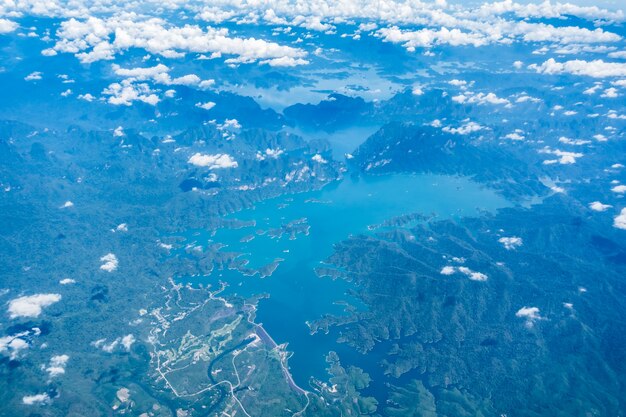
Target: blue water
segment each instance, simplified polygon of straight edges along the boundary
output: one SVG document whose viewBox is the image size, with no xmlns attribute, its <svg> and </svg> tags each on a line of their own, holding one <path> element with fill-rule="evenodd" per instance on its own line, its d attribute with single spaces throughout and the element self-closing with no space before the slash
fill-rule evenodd
<svg viewBox="0 0 626 417">
<path fill-rule="evenodd" d="M 217 285 L 220 280 L 229 283 L 226 293 L 249 296 L 266 292 L 270 297 L 260 301 L 257 317 L 277 343 L 289 343 L 288 349 L 294 353 L 289 362 L 295 381 L 306 389 L 310 375 L 323 380 L 328 378 L 324 356 L 331 350 L 338 351 L 343 362 L 363 365 L 362 356 L 347 346 L 338 344 L 335 333 L 310 335 L 306 322 L 314 320 L 327 313 L 343 314 L 343 307 L 336 301 L 346 301 L 358 308 L 366 308 L 345 294 L 353 283 L 317 277 L 313 269 L 332 253 L 334 243 L 339 242 L 354 234 L 372 233 L 367 227 L 393 217 L 411 213 L 435 214 L 441 218 L 475 215 L 478 210 L 494 210 L 508 205 L 507 201 L 493 192 L 465 178 L 430 175 L 397 175 L 350 178 L 330 185 L 319 191 L 281 197 L 263 202 L 250 209 L 228 216 L 242 220 L 254 220 L 257 225 L 238 229 L 221 229 L 216 232 L 189 231 L 188 242 L 202 245 L 219 242 L 228 245 L 223 250 L 243 253 L 242 258 L 249 260 L 249 266 L 257 267 L 270 263 L 278 258 L 284 259 L 271 276 L 264 278 L 257 276 L 245 276 L 234 270 L 216 270 L 209 276 L 192 279 L 194 283 Z M 281 238 L 274 238 L 256 233 L 305 217 L 310 227 L 309 235 L 299 234 L 294 241 L 286 235 Z M 242 237 L 255 235 L 251 241 L 241 242 Z"/>
</svg>

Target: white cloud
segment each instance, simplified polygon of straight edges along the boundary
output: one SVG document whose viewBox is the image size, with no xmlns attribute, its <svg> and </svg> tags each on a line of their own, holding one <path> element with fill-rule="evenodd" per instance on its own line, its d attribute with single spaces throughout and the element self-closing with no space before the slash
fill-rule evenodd
<svg viewBox="0 0 626 417">
<path fill-rule="evenodd" d="M 589 144 L 592 142 L 588 140 L 578 139 L 572 139 L 565 137 L 560 137 L 559 140 L 560 143 L 568 144 L 569 145 L 580 146 L 584 145 Z"/>
<path fill-rule="evenodd" d="M 61 206 L 59 207 L 62 209 L 66 208 L 70 208 L 74 206 L 74 204 L 73 202 L 68 200 L 69 201 L 67 201 Z"/>
<path fill-rule="evenodd" d="M 382 28 L 376 33 L 385 41 L 396 43 L 402 43 L 405 48 L 412 50 L 418 47 L 423 48 L 430 48 L 436 45 L 440 45 L 447 44 L 453 46 L 463 46 L 470 45 L 476 47 L 483 46 L 489 43 L 488 39 L 483 35 L 478 33 L 464 32 L 456 28 L 450 29 L 443 27 L 439 29 L 432 29 L 426 28 L 415 31 L 404 31 L 395 26 L 387 28 Z"/>
<path fill-rule="evenodd" d="M 236 160 L 227 154 L 206 154 L 196 153 L 189 158 L 188 163 L 196 166 L 203 167 L 207 167 L 210 169 L 237 168 L 238 164 Z"/>
<path fill-rule="evenodd" d="M 595 211 L 602 212 L 603 212 L 612 207 L 612 205 L 604 204 L 598 201 L 595 201 L 591 203 L 590 202 L 589 207 L 590 209 Z"/>
<path fill-rule="evenodd" d="M 524 139 L 525 137 L 518 132 L 513 132 L 504 136 L 505 139 L 515 140 L 516 141 L 520 141 Z"/>
<path fill-rule="evenodd" d="M 477 281 L 487 281 L 489 277 L 485 274 L 480 272 L 476 272 L 467 267 L 461 266 L 462 267 L 458 267 L 458 271 L 469 277 L 470 280 Z"/>
<path fill-rule="evenodd" d="M 9 33 L 15 31 L 19 26 L 18 24 L 12 21 L 6 19 L 0 18 L 0 34 Z"/>
<path fill-rule="evenodd" d="M 596 78 L 615 77 L 626 76 L 626 63 L 606 62 L 602 60 L 585 61 L 583 60 L 572 60 L 560 63 L 551 58 L 539 65 L 532 63 L 528 68 L 542 74 L 560 74 L 567 73 L 575 75 L 589 76 Z"/>
<path fill-rule="evenodd" d="M 527 42 L 547 42 L 563 44 L 582 44 L 599 43 L 618 42 L 622 39 L 619 35 L 609 32 L 604 31 L 599 28 L 592 30 L 575 26 L 561 26 L 557 27 L 541 23 L 530 23 L 522 21 L 515 23 L 511 31 L 512 34 L 519 35 Z"/>
<path fill-rule="evenodd" d="M 452 266 L 445 266 L 441 269 L 440 274 L 448 276 L 454 274 L 455 272 L 455 268 Z"/>
<path fill-rule="evenodd" d="M 32 395 L 28 396 L 24 396 L 22 399 L 23 404 L 27 405 L 42 404 L 48 403 L 50 400 L 50 398 L 47 393 L 44 393 L 40 394 Z"/>
<path fill-rule="evenodd" d="M 467 81 L 463 80 L 453 79 L 449 81 L 448 80 L 448 84 L 459 87 L 463 87 L 467 85 Z"/>
<path fill-rule="evenodd" d="M 320 154 L 316 154 L 310 159 L 313 160 L 315 162 L 322 164 L 326 164 L 328 161 L 323 158 Z"/>
<path fill-rule="evenodd" d="M 589 20 L 603 19 L 609 21 L 620 21 L 624 20 L 624 13 L 620 10 L 612 10 L 602 9 L 596 6 L 579 6 L 575 4 L 545 1 L 534 3 L 517 3 L 511 0 L 505 0 L 501 1 L 483 4 L 476 10 L 471 11 L 480 16 L 496 16 L 508 13 L 513 13 L 517 16 L 523 18 L 558 18 L 574 16 Z"/>
<path fill-rule="evenodd" d="M 163 64 L 159 64 L 153 67 L 125 69 L 116 64 L 112 64 L 112 69 L 115 74 L 127 78 L 131 78 L 135 80 L 143 81 L 162 77 L 165 73 L 169 78 L 169 74 L 166 74 L 171 70 L 167 66 Z"/>
<path fill-rule="evenodd" d="M 622 194 L 626 193 L 626 185 L 617 185 L 613 187 L 612 186 L 611 191 L 615 193 Z"/>
<path fill-rule="evenodd" d="M 508 99 L 501 98 L 490 92 L 486 94 L 482 93 L 475 94 L 470 92 L 467 92 L 453 97 L 452 98 L 453 101 L 464 104 L 465 103 L 476 104 L 481 105 L 488 104 L 492 104 L 511 105 Z"/>
<path fill-rule="evenodd" d="M 131 334 L 128 334 L 121 339 L 121 343 L 123 347 L 124 347 L 126 351 L 130 351 L 131 348 L 135 341 L 135 337 Z"/>
<path fill-rule="evenodd" d="M 500 242 L 506 248 L 504 249 L 511 250 L 515 249 L 518 247 L 522 246 L 523 242 L 522 238 L 513 236 L 514 237 L 502 237 L 497 241 Z"/>
<path fill-rule="evenodd" d="M 59 284 L 63 285 L 67 285 L 76 283 L 77 282 L 73 279 L 69 278 L 64 278 L 59 281 Z"/>
<path fill-rule="evenodd" d="M 127 78 L 132 82 L 137 81 L 146 81 L 151 80 L 159 84 L 168 85 L 203 86 L 203 88 L 208 86 L 207 82 L 212 86 L 211 79 L 203 82 L 196 74 L 189 74 L 174 78 L 169 75 L 170 68 L 163 64 L 159 64 L 153 67 L 133 68 L 129 69 L 121 68 L 118 64 L 113 64 L 112 68 L 115 74 Z"/>
<path fill-rule="evenodd" d="M 483 273 L 474 271 L 467 267 L 463 266 L 456 267 L 452 266 L 445 266 L 441 269 L 440 274 L 448 276 L 453 274 L 459 272 L 470 278 L 470 280 L 483 282 L 488 280 L 488 276 Z"/>
<path fill-rule="evenodd" d="M 623 208 L 618 216 L 615 216 L 613 225 L 614 227 L 619 229 L 626 230 L 626 208 Z"/>
<path fill-rule="evenodd" d="M 237 63 L 248 63 L 264 60 L 291 58 L 296 61 L 287 63 L 297 65 L 304 61 L 297 61 L 306 56 L 306 51 L 259 39 L 230 37 L 228 29 L 207 27 L 205 31 L 198 25 L 187 25 L 180 27 L 169 25 L 166 20 L 158 18 L 139 19 L 137 15 L 123 15 L 103 19 L 91 17 L 81 21 L 74 19 L 62 22 L 57 34 L 58 40 L 54 47 L 55 51 L 73 53 L 85 64 L 101 60 L 112 60 L 118 54 L 133 48 L 143 49 L 152 54 L 173 58 L 182 57 L 187 53 L 210 53 L 236 56 L 230 62 Z M 277 66 L 287 62 L 273 61 Z"/>
<path fill-rule="evenodd" d="M 525 94 L 524 94 L 516 98 L 515 102 L 518 103 L 522 103 L 529 102 L 536 103 L 541 102 L 541 99 L 534 97 L 529 96 Z"/>
<path fill-rule="evenodd" d="M 539 153 L 555 155 L 559 159 L 545 160 L 543 163 L 547 165 L 558 163 L 561 164 L 574 164 L 578 158 L 583 157 L 585 154 L 573 152 L 564 151 L 557 149 L 553 150 L 547 147 L 539 151 Z"/>
<path fill-rule="evenodd" d="M 132 334 L 129 334 L 123 337 L 118 337 L 111 342 L 106 344 L 106 339 L 100 339 L 91 343 L 95 347 L 101 349 L 106 352 L 109 353 L 113 352 L 117 347 L 121 346 L 125 351 L 129 351 L 136 340 Z"/>
<path fill-rule="evenodd" d="M 266 158 L 277 159 L 278 157 L 284 153 L 284 151 L 283 150 L 279 148 L 275 149 L 267 148 L 263 153 L 259 151 L 257 151 L 256 158 L 257 160 L 262 161 L 266 159 Z"/>
<path fill-rule="evenodd" d="M 309 63 L 309 61 L 301 58 L 297 58 L 286 56 L 281 57 L 269 59 L 260 61 L 261 64 L 266 64 L 272 67 L 293 67 L 301 65 L 305 65 Z"/>
<path fill-rule="evenodd" d="M 236 119 L 225 119 L 223 123 L 217 125 L 218 129 L 223 130 L 238 130 L 242 128 L 242 127 L 238 120 Z"/>
<path fill-rule="evenodd" d="M 612 87 L 605 89 L 601 97 L 604 98 L 615 98 L 619 97 L 618 91 L 616 88 Z"/>
<path fill-rule="evenodd" d="M 119 262 L 115 254 L 111 253 L 101 256 L 100 261 L 104 263 L 100 266 L 100 269 L 107 272 L 111 272 L 115 271 L 118 267 Z"/>
<path fill-rule="evenodd" d="M 475 122 L 470 121 L 460 127 L 454 128 L 447 126 L 442 128 L 442 130 L 453 134 L 466 135 L 470 133 L 482 130 L 484 127 Z"/>
<path fill-rule="evenodd" d="M 90 102 L 94 101 L 95 99 L 95 98 L 92 94 L 88 93 L 84 94 L 80 94 L 78 97 L 78 99 L 84 100 Z"/>
<path fill-rule="evenodd" d="M 52 48 L 47 48 L 43 50 L 42 49 L 41 54 L 44 56 L 50 57 L 51 56 L 55 56 L 58 54 L 57 51 Z"/>
<path fill-rule="evenodd" d="M 8 311 L 11 318 L 24 317 L 37 317 L 42 313 L 42 309 L 60 301 L 62 297 L 60 294 L 36 294 L 29 296 L 25 296 L 14 299 L 9 302 Z"/>
<path fill-rule="evenodd" d="M 0 354 L 7 354 L 11 360 L 15 360 L 20 356 L 20 352 L 28 348 L 29 346 L 28 342 L 24 338 L 30 335 L 30 331 L 26 331 L 18 334 L 13 335 L 4 337 L 0 337 Z"/>
<path fill-rule="evenodd" d="M 540 310 L 536 307 L 528 307 L 524 306 L 517 311 L 515 315 L 520 318 L 525 318 L 525 324 L 527 328 L 532 328 L 535 321 L 543 319 L 539 314 Z"/>
<path fill-rule="evenodd" d="M 595 85 L 583 91 L 583 94 L 588 95 L 592 95 L 596 93 L 601 87 L 602 89 L 602 84 L 600 83 L 596 83 Z"/>
<path fill-rule="evenodd" d="M 113 83 L 103 90 L 102 94 L 109 97 L 107 101 L 111 104 L 116 105 L 121 105 L 130 106 L 135 101 L 140 101 L 151 105 L 155 105 L 159 102 L 159 98 L 151 89 L 147 83 L 133 83 L 130 79 L 126 79 L 119 83 Z"/>
<path fill-rule="evenodd" d="M 24 77 L 24 80 L 29 81 L 41 80 L 42 78 L 42 73 L 38 71 L 35 71 Z"/>
<path fill-rule="evenodd" d="M 412 90 L 412 94 L 417 95 L 415 96 L 420 96 L 424 94 L 424 93 L 423 89 L 417 86 L 414 86 Z"/>
<path fill-rule="evenodd" d="M 49 365 L 46 370 L 51 378 L 64 374 L 66 365 L 69 359 L 69 356 L 64 354 L 65 355 L 57 355 L 52 357 Z"/>
<path fill-rule="evenodd" d="M 195 104 L 196 107 L 201 108 L 205 110 L 211 110 L 214 106 L 215 108 L 216 103 L 212 102 L 208 101 L 210 102 L 205 102 L 203 103 L 199 102 Z"/>
<path fill-rule="evenodd" d="M 304 17 L 306 16 L 299 15 L 292 20 L 291 24 L 297 25 L 305 28 L 310 30 L 319 31 L 324 32 L 322 31 L 327 31 L 333 29 L 333 25 L 322 23 L 320 16 L 310 16 Z"/>
</svg>

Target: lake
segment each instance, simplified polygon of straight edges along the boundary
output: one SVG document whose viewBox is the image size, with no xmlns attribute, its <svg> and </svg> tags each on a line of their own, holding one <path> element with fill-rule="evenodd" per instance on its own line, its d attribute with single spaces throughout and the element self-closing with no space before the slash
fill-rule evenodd
<svg viewBox="0 0 626 417">
<path fill-rule="evenodd" d="M 353 283 L 318 277 L 313 270 L 333 252 L 333 244 L 342 241 L 351 235 L 373 233 L 367 227 L 399 215 L 414 213 L 435 214 L 440 218 L 446 218 L 477 215 L 479 210 L 493 211 L 511 204 L 494 192 L 466 178 L 424 174 L 419 175 L 393 174 L 394 175 L 350 177 L 329 185 L 318 191 L 283 196 L 260 203 L 253 208 L 232 214 L 229 218 L 255 221 L 256 225 L 237 229 L 221 229 L 214 233 L 210 231 L 189 231 L 186 243 L 204 245 L 208 242 L 228 245 L 223 250 L 239 252 L 254 268 L 282 259 L 277 269 L 270 277 L 246 276 L 235 270 L 216 270 L 211 275 L 187 280 L 195 284 L 216 285 L 221 281 L 229 283 L 225 293 L 246 296 L 263 293 L 269 294 L 269 298 L 260 301 L 257 318 L 277 343 L 289 343 L 288 349 L 293 352 L 289 364 L 296 382 L 306 389 L 310 375 L 327 381 L 325 355 L 331 350 L 338 351 L 343 362 L 363 365 L 357 353 L 347 346 L 336 343 L 336 333 L 310 335 L 306 322 L 314 320 L 327 313 L 342 314 L 344 308 L 338 301 L 346 301 L 358 308 L 364 308 L 357 300 L 345 294 Z M 292 240 L 287 233 L 281 237 L 272 237 L 266 231 L 304 218 L 310 227 L 308 235 L 300 233 Z M 376 370 L 365 369 L 371 373 Z"/>
</svg>

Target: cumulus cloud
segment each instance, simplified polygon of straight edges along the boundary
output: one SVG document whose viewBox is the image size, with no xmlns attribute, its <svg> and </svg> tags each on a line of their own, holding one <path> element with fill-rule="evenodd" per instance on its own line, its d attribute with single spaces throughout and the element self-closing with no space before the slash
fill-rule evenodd
<svg viewBox="0 0 626 417">
<path fill-rule="evenodd" d="M 454 267 L 452 266 L 445 266 L 441 269 L 440 274 L 445 275 L 447 276 L 452 275 L 456 272 Z"/>
<path fill-rule="evenodd" d="M 100 266 L 100 269 L 107 272 L 111 272 L 115 271 L 118 267 L 119 262 L 115 254 L 111 253 L 101 256 L 100 261 L 104 263 Z"/>
<path fill-rule="evenodd" d="M 626 230 L 626 208 L 623 208 L 620 212 L 620 214 L 614 218 L 614 222 L 613 225 L 614 227 L 619 229 Z"/>
<path fill-rule="evenodd" d="M 121 105 L 130 106 L 135 101 L 140 101 L 152 105 L 156 105 L 160 100 L 158 96 L 152 91 L 148 84 L 144 83 L 133 83 L 132 80 L 127 79 L 119 83 L 113 83 L 103 90 L 102 94 L 108 97 L 107 102 L 114 105 Z"/>
<path fill-rule="evenodd" d="M 543 318 L 539 314 L 540 310 L 536 307 L 528 307 L 524 306 L 517 311 L 515 315 L 520 318 L 525 318 L 525 326 L 528 328 L 532 328 L 537 320 L 541 320 Z"/>
<path fill-rule="evenodd" d="M 516 132 L 512 132 L 504 136 L 505 139 L 513 140 L 515 141 L 519 141 L 524 140 L 524 138 L 523 131 L 519 130 L 514 131 Z"/>
<path fill-rule="evenodd" d="M 583 157 L 585 154 L 574 152 L 564 151 L 557 149 L 551 149 L 547 147 L 540 150 L 539 149 L 539 153 L 555 155 L 559 159 L 544 160 L 544 165 L 556 164 L 556 163 L 565 165 L 568 164 L 574 164 L 578 158 Z"/>
<path fill-rule="evenodd" d="M 599 28 L 592 30 L 575 26 L 562 26 L 556 27 L 551 25 L 540 23 L 530 23 L 522 21 L 516 23 L 512 26 L 511 33 L 517 35 L 521 36 L 524 41 L 531 42 L 556 42 L 560 44 L 587 44 L 598 43 L 619 42 L 622 38 L 617 34 L 605 31 Z"/>
<path fill-rule="evenodd" d="M 31 332 L 30 331 L 26 331 L 13 335 L 4 337 L 0 337 L 0 354 L 9 356 L 10 360 L 14 360 L 18 358 L 21 352 L 26 349 L 30 346 L 28 342 L 24 339 L 27 339 Z"/>
<path fill-rule="evenodd" d="M 626 76 L 626 63 L 606 62 L 602 60 L 584 61 L 586 60 L 572 60 L 564 62 L 558 62 L 552 58 L 539 65 L 535 64 L 529 65 L 528 69 L 534 69 L 537 73 L 546 74 L 561 74 L 566 73 L 576 75 L 587 76 L 596 78 L 615 77 L 621 77 Z"/>
<path fill-rule="evenodd" d="M 203 102 L 205 103 L 199 102 L 195 104 L 196 107 L 201 108 L 205 110 L 211 110 L 214 106 L 215 108 L 216 103 L 212 102 L 208 101 L 210 102 Z"/>
<path fill-rule="evenodd" d="M 464 32 L 455 28 L 451 30 L 445 27 L 438 29 L 431 29 L 427 28 L 414 31 L 401 30 L 396 26 L 386 28 L 382 28 L 376 33 L 385 41 L 395 43 L 400 43 L 409 50 L 415 50 L 415 48 L 430 48 L 437 45 L 466 46 L 468 45 L 476 47 L 485 45 L 489 43 L 487 39 L 482 35 L 477 33 Z"/>
<path fill-rule="evenodd" d="M 85 100 L 83 101 L 91 102 L 95 100 L 96 99 L 92 94 L 88 93 L 84 94 L 82 94 L 78 95 L 78 99 Z"/>
<path fill-rule="evenodd" d="M 201 167 L 207 167 L 210 169 L 237 168 L 238 164 L 234 158 L 227 154 L 206 154 L 196 153 L 190 157 L 188 161 L 190 164 Z"/>
<path fill-rule="evenodd" d="M 316 154 L 310 159 L 313 160 L 315 162 L 322 164 L 326 164 L 328 161 L 323 158 L 322 155 L 318 154 Z"/>
<path fill-rule="evenodd" d="M 57 34 L 58 40 L 53 48 L 58 52 L 72 53 L 85 64 L 101 60 L 112 60 L 118 54 L 130 49 L 137 48 L 143 49 L 153 54 L 171 58 L 181 57 L 188 53 L 208 53 L 233 56 L 231 63 L 250 63 L 262 60 L 268 60 L 276 65 L 304 63 L 305 51 L 295 48 L 259 39 L 231 37 L 228 30 L 224 28 L 217 29 L 209 27 L 204 30 L 197 25 L 173 26 L 161 18 L 138 19 L 136 15 L 124 15 L 102 19 L 95 17 L 90 17 L 85 20 L 72 19 L 62 22 Z M 295 61 L 272 61 L 270 60 L 290 58 Z"/>
<path fill-rule="evenodd" d="M 575 45 L 579 49 L 584 49 L 581 45 L 587 44 L 619 42 L 622 38 L 617 34 L 598 28 L 593 30 L 576 26 L 555 26 L 543 23 L 534 23 L 523 21 L 511 21 L 500 19 L 480 20 L 475 15 L 465 14 L 466 19 L 459 19 L 451 16 L 447 19 L 433 19 L 433 16 L 425 17 L 419 24 L 432 27 L 423 28 L 416 31 L 399 29 L 396 25 L 378 30 L 376 34 L 387 42 L 400 43 L 410 51 L 420 48 L 430 48 L 437 45 L 466 46 L 478 47 L 495 43 L 509 44 L 515 40 L 526 42 L 543 42 L 558 45 Z M 521 64 L 515 64 L 516 68 L 521 68 Z"/>
<path fill-rule="evenodd" d="M 12 21 L 2 18 L 0 18 L 0 34 L 9 33 L 14 31 L 18 28 L 18 24 Z"/>
<path fill-rule="evenodd" d="M 476 132 L 484 129 L 484 127 L 475 122 L 470 121 L 460 127 L 454 128 L 447 126 L 443 127 L 442 130 L 453 134 L 466 135 L 470 133 Z"/>
<path fill-rule="evenodd" d="M 572 139 L 565 137 L 560 137 L 558 142 L 570 145 L 579 146 L 586 145 L 591 143 L 592 142 L 588 140 L 578 139 Z"/>
<path fill-rule="evenodd" d="M 130 351 L 131 348 L 135 341 L 135 339 L 134 335 L 130 334 L 126 335 L 127 336 L 122 337 L 121 342 L 122 345 L 126 351 Z"/>
<path fill-rule="evenodd" d="M 45 404 L 49 402 L 50 402 L 50 398 L 48 394 L 47 393 L 43 393 L 41 394 L 37 394 L 28 396 L 24 396 L 22 399 L 23 404 L 28 405 L 41 404 Z"/>
<path fill-rule="evenodd" d="M 515 249 L 518 247 L 522 246 L 523 242 L 522 238 L 513 236 L 514 237 L 502 237 L 497 241 L 500 243 L 506 248 L 504 249 L 511 250 Z"/>
<path fill-rule="evenodd" d="M 585 19 L 592 20 L 601 19 L 609 21 L 620 21 L 624 20 L 624 13 L 620 10 L 612 10 L 602 9 L 596 6 L 581 6 L 569 3 L 554 3 L 547 1 L 532 3 L 517 3 L 511 0 L 504 0 L 491 3 L 484 3 L 476 10 L 471 11 L 480 16 L 495 16 L 512 13 L 521 18 L 560 18 L 570 16 L 576 16 Z"/>
<path fill-rule="evenodd" d="M 189 74 L 173 78 L 169 75 L 170 68 L 162 63 L 152 67 L 123 68 L 116 64 L 112 64 L 112 69 L 116 75 L 127 78 L 131 81 L 146 81 L 150 80 L 156 83 L 169 86 L 173 85 L 196 86 L 204 88 L 213 84 L 214 80 L 201 80 L 196 74 Z"/>
<path fill-rule="evenodd" d="M 42 313 L 42 309 L 60 301 L 62 297 L 60 294 L 37 294 L 29 296 L 25 296 L 14 299 L 9 302 L 8 311 L 11 318 L 24 317 L 31 317 L 36 318 Z"/>
<path fill-rule="evenodd" d="M 626 185 L 617 185 L 613 187 L 612 186 L 611 191 L 615 193 L 622 194 L 626 193 Z"/>
<path fill-rule="evenodd" d="M 77 282 L 73 279 L 69 278 L 64 278 L 59 281 L 59 284 L 63 285 L 67 285 L 76 283 Z"/>
<path fill-rule="evenodd" d="M 612 87 L 605 89 L 603 93 L 601 95 L 602 98 L 615 98 L 619 97 L 618 91 L 616 88 Z"/>
<path fill-rule="evenodd" d="M 452 266 L 445 266 L 441 269 L 440 274 L 448 276 L 454 274 L 457 272 L 461 273 L 469 278 L 470 280 L 483 282 L 488 280 L 488 276 L 483 273 L 474 271 L 467 267 L 463 266 L 456 267 Z"/>
<path fill-rule="evenodd" d="M 275 149 L 268 148 L 263 152 L 257 151 L 256 158 L 257 160 L 262 161 L 268 158 L 272 159 L 276 159 L 285 152 L 283 150 L 279 148 Z"/>
<path fill-rule="evenodd" d="M 46 370 L 51 378 L 64 374 L 66 365 L 69 359 L 68 355 L 62 354 L 64 355 L 57 355 L 52 357 L 50 361 L 49 365 Z"/>
<path fill-rule="evenodd" d="M 28 81 L 32 81 L 41 80 L 42 78 L 42 73 L 38 71 L 35 71 L 24 77 L 24 80 Z"/>
<path fill-rule="evenodd" d="M 302 58 L 296 58 L 288 56 L 283 56 L 283 57 L 261 60 L 259 64 L 266 64 L 272 67 L 293 67 L 301 65 L 305 65 L 309 63 L 309 61 Z"/>
<path fill-rule="evenodd" d="M 482 93 L 475 94 L 470 92 L 468 92 L 452 97 L 453 101 L 463 104 L 465 103 L 482 105 L 486 104 L 503 105 L 510 105 L 509 100 L 499 97 L 491 92 L 486 94 Z"/>
<path fill-rule="evenodd" d="M 462 267 L 458 267 L 458 271 L 469 277 L 470 280 L 477 281 L 487 281 L 488 277 L 486 274 L 479 272 L 474 271 L 469 268 L 461 266 Z"/>
<path fill-rule="evenodd" d="M 103 350 L 104 352 L 111 353 L 119 347 L 128 353 L 135 342 L 135 337 L 131 334 L 127 335 L 122 337 L 118 337 L 109 343 L 105 343 L 107 339 L 101 339 L 91 343 L 95 347 Z"/>
<path fill-rule="evenodd" d="M 598 201 L 595 201 L 589 204 L 589 208 L 592 210 L 600 212 L 604 212 L 605 211 L 612 207 L 612 205 L 604 204 Z"/>
</svg>

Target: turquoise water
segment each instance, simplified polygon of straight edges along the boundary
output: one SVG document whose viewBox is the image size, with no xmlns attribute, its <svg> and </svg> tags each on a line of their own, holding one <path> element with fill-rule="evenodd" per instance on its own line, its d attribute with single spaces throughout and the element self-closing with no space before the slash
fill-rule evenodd
<svg viewBox="0 0 626 417">
<path fill-rule="evenodd" d="M 351 178 L 330 185 L 319 191 L 281 197 L 263 202 L 250 209 L 228 216 L 242 220 L 254 220 L 256 225 L 239 229 L 220 229 L 214 235 L 210 232 L 189 232 L 188 242 L 203 245 L 209 242 L 227 244 L 223 250 L 243 253 L 242 258 L 249 260 L 249 267 L 260 267 L 279 258 L 283 259 L 270 277 L 246 276 L 234 270 L 217 270 L 207 277 L 194 277 L 193 284 L 214 284 L 223 281 L 229 284 L 226 293 L 248 296 L 261 293 L 269 293 L 269 298 L 260 301 L 257 318 L 278 343 L 289 343 L 288 349 L 294 353 L 289 362 L 295 381 L 306 389 L 309 376 L 327 380 L 325 356 L 328 351 L 336 350 L 344 361 L 352 357 L 360 365 L 359 355 L 346 346 L 335 343 L 336 333 L 311 335 L 305 322 L 314 320 L 327 313 L 342 314 L 344 309 L 336 301 L 346 301 L 358 308 L 364 308 L 358 301 L 344 294 L 353 284 L 345 281 L 319 277 L 313 272 L 320 262 L 332 254 L 333 244 L 356 234 L 372 233 L 367 227 L 393 217 L 411 213 L 435 214 L 441 218 L 475 215 L 478 210 L 494 210 L 508 205 L 507 201 L 493 192 L 465 178 L 430 175 L 397 175 Z M 286 235 L 274 239 L 261 231 L 304 218 L 310 227 L 309 234 L 299 233 L 293 241 Z M 252 240 L 245 242 L 241 238 L 255 236 Z"/>
</svg>

